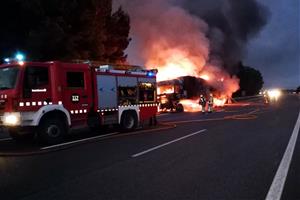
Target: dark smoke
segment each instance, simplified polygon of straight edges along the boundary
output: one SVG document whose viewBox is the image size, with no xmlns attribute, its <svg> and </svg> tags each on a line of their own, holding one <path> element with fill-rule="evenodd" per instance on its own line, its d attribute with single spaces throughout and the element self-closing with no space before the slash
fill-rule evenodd
<svg viewBox="0 0 300 200">
<path fill-rule="evenodd" d="M 210 62 L 223 62 L 222 65 L 232 73 L 234 73 L 236 64 L 242 59 L 245 52 L 245 48 L 249 40 L 256 36 L 265 25 L 267 24 L 270 13 L 266 7 L 255 0 L 233 0 L 193 1 L 182 0 L 176 2 L 195 16 L 197 16 L 205 21 L 209 26 L 209 32 L 207 36 L 210 39 L 211 43 Z"/>
</svg>

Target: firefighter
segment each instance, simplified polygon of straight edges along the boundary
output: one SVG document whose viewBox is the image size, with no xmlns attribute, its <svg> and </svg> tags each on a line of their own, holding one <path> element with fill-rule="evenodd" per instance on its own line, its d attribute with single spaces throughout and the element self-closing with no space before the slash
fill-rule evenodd
<svg viewBox="0 0 300 200">
<path fill-rule="evenodd" d="M 211 113 L 213 112 L 213 108 L 214 100 L 213 94 L 211 93 L 208 100 L 208 112 Z"/>
<path fill-rule="evenodd" d="M 204 114 L 205 113 L 206 103 L 206 97 L 205 99 L 204 95 L 201 94 L 200 96 L 199 103 L 200 107 L 201 105 L 202 113 Z"/>
</svg>

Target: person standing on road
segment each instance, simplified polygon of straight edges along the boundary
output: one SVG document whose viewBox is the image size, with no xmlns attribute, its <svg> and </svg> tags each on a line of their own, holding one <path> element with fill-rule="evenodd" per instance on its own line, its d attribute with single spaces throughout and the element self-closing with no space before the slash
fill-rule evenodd
<svg viewBox="0 0 300 200">
<path fill-rule="evenodd" d="M 208 100 L 208 112 L 211 113 L 213 112 L 213 108 L 214 100 L 213 94 L 211 93 Z"/>
<path fill-rule="evenodd" d="M 200 104 L 202 112 L 203 114 L 207 111 L 205 111 L 206 105 L 206 100 L 204 96 L 204 95 L 201 94 L 200 97 L 199 102 L 199 106 Z"/>
</svg>

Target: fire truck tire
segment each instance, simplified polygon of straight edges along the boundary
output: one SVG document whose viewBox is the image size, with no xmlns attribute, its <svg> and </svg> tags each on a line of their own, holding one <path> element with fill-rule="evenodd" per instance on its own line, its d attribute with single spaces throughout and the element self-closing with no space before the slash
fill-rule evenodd
<svg viewBox="0 0 300 200">
<path fill-rule="evenodd" d="M 121 121 L 121 128 L 123 132 L 127 132 L 135 130 L 137 128 L 138 122 L 137 114 L 135 112 L 131 111 L 126 111 L 122 114 Z"/>
<path fill-rule="evenodd" d="M 8 132 L 11 138 L 17 142 L 28 142 L 33 140 L 35 135 L 36 134 L 32 133 L 20 134 L 18 130 L 12 129 L 8 129 Z"/>
<path fill-rule="evenodd" d="M 58 118 L 47 118 L 49 119 L 44 119 L 40 124 L 38 130 L 38 136 L 41 142 L 42 142 L 49 145 L 59 144 L 58 143 L 62 142 L 66 134 L 66 129 L 67 131 L 66 125 L 62 119 Z"/>
</svg>

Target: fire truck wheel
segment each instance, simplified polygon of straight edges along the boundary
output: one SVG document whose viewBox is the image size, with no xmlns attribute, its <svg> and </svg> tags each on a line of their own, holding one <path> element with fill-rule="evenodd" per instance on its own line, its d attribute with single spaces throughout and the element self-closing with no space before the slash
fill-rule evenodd
<svg viewBox="0 0 300 200">
<path fill-rule="evenodd" d="M 137 114 L 134 112 L 125 112 L 122 114 L 121 121 L 121 127 L 122 131 L 126 132 L 131 131 L 135 129 L 136 129 L 137 125 L 138 125 L 138 121 Z"/>
<path fill-rule="evenodd" d="M 47 144 L 50 145 L 56 144 L 62 142 L 66 133 L 66 126 L 64 122 L 64 120 L 57 118 L 49 118 L 51 119 L 43 120 L 41 123 L 39 127 L 38 134 L 39 137 L 42 142 Z"/>
</svg>

